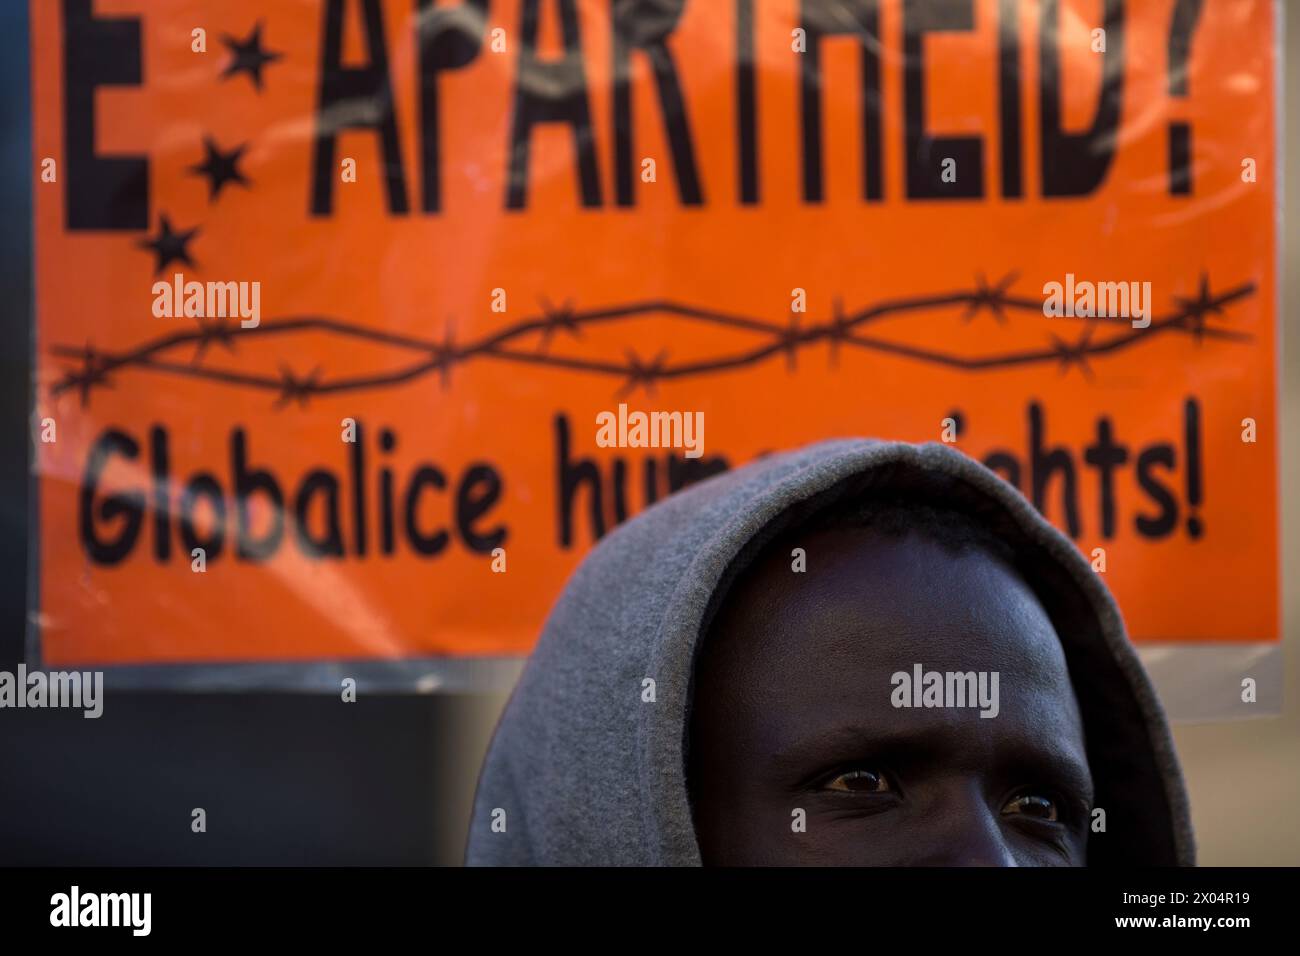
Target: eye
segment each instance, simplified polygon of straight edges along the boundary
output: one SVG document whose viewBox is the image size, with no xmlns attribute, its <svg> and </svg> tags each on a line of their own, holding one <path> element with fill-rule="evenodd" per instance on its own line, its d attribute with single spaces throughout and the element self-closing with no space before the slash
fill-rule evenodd
<svg viewBox="0 0 1300 956">
<path fill-rule="evenodd" d="M 1060 816 L 1056 802 L 1048 797 L 1037 794 L 1022 794 L 1011 799 L 1002 807 L 1001 814 L 1008 816 L 1024 816 L 1047 822 L 1057 822 Z"/>
<path fill-rule="evenodd" d="M 883 774 L 870 770 L 858 769 L 839 774 L 827 782 L 824 788 L 833 791 L 859 793 L 884 793 L 892 790 L 887 777 Z"/>
</svg>

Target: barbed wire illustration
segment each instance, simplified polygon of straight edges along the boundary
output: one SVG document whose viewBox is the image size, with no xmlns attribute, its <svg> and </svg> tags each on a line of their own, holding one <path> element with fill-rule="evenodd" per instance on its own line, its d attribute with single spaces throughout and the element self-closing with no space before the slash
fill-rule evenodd
<svg viewBox="0 0 1300 956">
<path fill-rule="evenodd" d="M 605 376 L 620 380 L 618 398 L 640 389 L 651 395 L 659 382 L 725 373 L 783 357 L 789 372 L 797 371 L 799 352 L 825 342 L 832 368 L 836 366 L 841 348 L 849 347 L 967 372 L 977 372 L 1039 364 L 1056 364 L 1063 374 L 1076 366 L 1087 380 L 1094 376 L 1088 359 L 1125 350 L 1155 336 L 1174 333 L 1192 336 L 1198 344 L 1209 339 L 1248 343 L 1251 335 L 1207 324 L 1210 316 L 1225 316 L 1225 307 L 1256 292 L 1250 281 L 1213 295 L 1203 273 L 1196 298 L 1173 297 L 1175 308 L 1137 329 L 1126 316 L 1079 316 L 1086 326 L 1072 342 L 1051 331 L 1044 346 L 979 356 L 963 355 L 864 334 L 862 328 L 891 316 L 920 315 L 962 305 L 965 322 L 987 311 L 1000 326 L 1008 323 L 1008 311 L 1032 312 L 1043 318 L 1043 300 L 1014 296 L 1008 291 L 1018 276 L 1013 273 L 990 286 L 981 274 L 972 289 L 923 296 L 885 299 L 847 313 L 836 298 L 830 319 L 804 324 L 805 313 L 792 312 L 786 324 L 659 298 L 589 309 L 577 309 L 569 299 L 557 307 L 543 297 L 540 313 L 460 345 L 450 324 L 440 341 L 376 329 L 326 316 L 288 316 L 245 329 L 224 318 L 200 318 L 196 329 L 166 333 L 123 352 L 105 352 L 86 345 L 52 345 L 51 354 L 82 363 L 51 385 L 52 395 L 77 390 L 84 408 L 93 389 L 113 387 L 113 373 L 137 369 L 277 393 L 273 407 L 306 406 L 311 397 L 394 387 L 436 374 L 447 389 L 453 368 L 475 361 L 501 361 Z M 284 336 L 303 332 L 318 332 L 400 348 L 419 355 L 419 360 L 397 370 L 324 379 L 319 365 L 304 373 L 282 364 L 277 376 L 202 365 L 210 346 L 216 345 L 235 355 L 237 342 L 248 338 Z M 666 347 L 648 358 L 626 345 L 624 362 L 555 355 L 548 350 L 559 333 L 581 340 L 584 327 L 634 320 L 655 314 L 764 336 L 765 341 L 746 349 L 706 359 L 670 363 Z M 195 348 L 189 363 L 166 358 L 165 353 L 191 344 Z M 540 342 L 531 352 L 518 347 L 518 341 L 540 332 Z M 1098 329 L 1109 324 L 1124 330 L 1105 338 L 1095 338 Z M 1070 319 L 1051 318 L 1053 325 Z"/>
</svg>

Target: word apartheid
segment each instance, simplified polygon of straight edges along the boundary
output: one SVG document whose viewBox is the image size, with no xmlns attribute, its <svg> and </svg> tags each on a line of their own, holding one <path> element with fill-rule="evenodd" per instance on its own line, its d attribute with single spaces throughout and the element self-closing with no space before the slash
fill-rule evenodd
<svg viewBox="0 0 1300 956">
<path fill-rule="evenodd" d="M 614 205 L 635 206 L 634 181 L 644 168 L 632 136 L 632 57 L 645 57 L 658 99 L 681 204 L 701 205 L 718 192 L 703 179 L 695 145 L 701 140 L 681 62 L 692 41 L 690 26 L 709 28 L 710 22 L 691 18 L 692 3 L 672 4 L 647 18 L 638 4 L 613 4 L 606 12 L 614 56 L 612 71 L 592 61 L 584 46 L 581 21 L 574 0 L 523 0 L 515 50 L 514 83 L 504 107 L 513 117 L 502 156 L 509 159 L 505 208 L 527 207 L 533 134 L 545 126 L 567 127 L 572 136 L 574 173 L 583 207 L 599 207 L 610 201 L 604 182 L 612 178 Z M 904 82 L 900 100 L 882 96 L 882 59 L 895 53 L 883 43 L 878 3 L 804 0 L 797 18 L 774 37 L 757 35 L 754 0 L 735 0 L 735 140 L 740 157 L 736 199 L 744 205 L 760 202 L 758 135 L 762 108 L 753 78 L 756 60 L 780 52 L 798 78 L 801 125 L 802 200 L 823 201 L 823 50 L 838 41 L 859 48 L 861 112 L 861 199 L 885 200 L 882 143 L 890 112 L 897 111 L 903 123 L 903 195 L 910 200 L 983 198 L 988 147 L 984 135 L 940 136 L 926 127 L 926 78 L 933 65 L 925 40 L 929 34 L 958 34 L 975 30 L 973 5 L 901 3 Z M 342 63 L 344 0 L 331 0 L 325 7 L 313 165 L 312 214 L 330 215 L 336 179 L 337 138 L 342 125 L 374 131 L 381 154 L 390 213 L 409 213 L 408 184 L 394 102 L 400 86 L 390 64 L 411 61 L 402 53 L 413 37 L 385 33 L 379 0 L 365 0 L 367 58 L 359 64 Z M 1057 16 L 1042 16 L 1037 43 L 1041 189 L 1044 196 L 1067 197 L 1089 194 L 1103 182 L 1118 143 L 1124 46 L 1122 10 L 1108 4 L 1104 28 L 1113 40 L 1102 61 L 1095 118 L 1084 131 L 1067 131 L 1058 105 L 1063 72 Z M 438 212 L 442 203 L 442 174 L 448 154 L 464 147 L 440 127 L 439 104 L 451 75 L 494 74 L 508 31 L 498 33 L 494 55 L 487 20 L 466 10 L 473 4 L 427 7 L 422 2 L 414 84 L 419 89 L 422 117 L 419 131 L 423 212 Z M 1001 189 L 1005 196 L 1023 195 L 1020 71 L 994 91 L 1000 98 L 998 127 L 986 135 L 999 141 Z M 988 51 L 988 77 L 1021 59 L 1015 4 L 1000 4 L 1000 49 Z M 612 162 L 604 171 L 597 151 L 591 86 L 607 82 L 614 146 Z M 559 18 L 563 49 L 548 55 L 538 47 L 542 11 Z M 358 109 L 361 98 L 371 98 L 374 108 Z"/>
<path fill-rule="evenodd" d="M 1017 4 L 996 4 L 996 44 L 976 32 L 975 5 L 900 3 L 887 9 L 901 20 L 901 41 L 882 31 L 882 3 L 806 0 L 780 15 L 750 0 L 676 2 L 646 17 L 640 4 L 580 4 L 573 0 L 522 0 L 513 10 L 477 3 L 411 2 L 404 17 L 379 0 L 325 0 L 313 60 L 311 133 L 294 158 L 309 185 L 308 210 L 313 218 L 333 215 L 341 184 L 342 138 L 371 137 L 389 215 L 439 214 L 450 201 L 481 193 L 483 166 L 499 168 L 504 210 L 530 208 L 529 186 L 560 164 L 571 163 L 576 204 L 584 208 L 633 207 L 646 179 L 646 144 L 636 141 L 633 108 L 637 89 L 652 90 L 667 147 L 659 162 L 684 208 L 725 202 L 757 206 L 779 185 L 763 179 L 760 149 L 784 149 L 799 165 L 798 198 L 809 205 L 827 201 L 828 138 L 824 102 L 852 97 L 862 102 L 853 137 L 859 201 L 979 200 L 993 187 L 1005 198 L 1024 198 L 1032 182 L 1046 199 L 1088 196 L 1105 182 L 1119 146 L 1126 77 L 1124 7 L 1108 3 L 1096 24 L 1071 23 L 1053 7 L 1031 32 L 1022 28 Z M 67 223 L 74 230 L 146 228 L 151 157 L 141 152 L 100 155 L 95 145 L 97 91 L 138 84 L 145 56 L 137 31 L 113 26 L 127 21 L 95 16 L 90 4 L 66 6 L 66 103 L 85 108 L 69 118 Z M 927 90 L 944 86 L 929 38 L 962 40 L 993 109 L 974 131 L 955 136 L 926 119 Z M 728 72 L 730 129 L 717 130 L 700 95 L 716 96 L 719 83 L 692 83 L 701 48 Z M 1191 194 L 1191 126 L 1179 123 L 1167 155 L 1170 194 Z M 795 113 L 776 116 L 755 78 L 762 71 L 786 73 L 797 92 Z M 480 113 L 502 117 L 497 140 L 465 135 L 449 109 L 463 96 Z M 855 77 L 832 80 L 824 60 L 840 51 L 856 54 Z M 1061 100 L 1065 90 L 1091 104 L 1089 121 L 1067 123 Z M 726 182 L 706 179 L 702 154 L 725 149 Z M 570 142 L 566 154 L 540 155 L 535 141 L 549 129 Z M 899 159 L 885 162 L 886 128 L 901 126 Z M 883 84 L 884 63 L 902 63 L 902 86 Z M 613 59 L 590 52 L 595 31 Z M 760 134 L 779 125 L 793 132 L 786 138 Z M 886 168 L 901 170 L 900 182 L 886 184 Z M 544 23 L 559 37 L 544 44 Z M 512 79 L 504 88 L 498 80 L 504 68 Z M 1034 128 L 1023 113 L 1035 108 Z"/>
<path fill-rule="evenodd" d="M 441 468 L 420 462 L 403 482 L 383 460 L 397 449 L 397 437 L 390 429 L 380 429 L 377 450 L 368 451 L 363 426 L 356 424 L 356 442 L 342 443 L 347 459 L 342 469 L 313 468 L 293 487 L 268 468 L 251 463 L 247 433 L 240 427 L 230 431 L 230 478 L 224 486 L 211 471 L 196 471 L 183 483 L 171 479 L 171 444 L 167 430 L 157 424 L 150 429 L 147 448 L 148 486 L 120 487 L 119 470 L 137 476 L 143 451 L 135 437 L 116 429 L 105 430 L 91 446 L 79 499 L 79 534 L 87 555 L 96 563 L 112 565 L 127 559 L 151 532 L 153 558 L 163 564 L 172 558 L 174 536 L 179 539 L 187 563 L 194 548 L 203 549 L 207 563 L 228 552 L 240 561 L 268 561 L 291 539 L 300 552 L 314 558 L 395 554 L 399 546 L 425 558 L 441 554 L 456 540 L 470 553 L 489 554 L 507 539 L 506 527 L 486 524 L 503 491 L 499 471 L 485 462 L 472 464 L 453 483 Z M 371 454 L 380 460 L 372 470 Z"/>
</svg>

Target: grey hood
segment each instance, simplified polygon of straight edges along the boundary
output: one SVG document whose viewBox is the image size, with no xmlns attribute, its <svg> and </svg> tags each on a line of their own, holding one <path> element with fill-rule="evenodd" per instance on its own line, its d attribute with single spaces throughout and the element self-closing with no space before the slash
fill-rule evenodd
<svg viewBox="0 0 1300 956">
<path fill-rule="evenodd" d="M 946 446 L 838 439 L 771 456 L 679 491 L 604 537 L 573 574 L 553 609 L 497 728 L 479 778 L 466 861 L 478 865 L 700 865 L 684 768 L 696 647 L 728 587 L 769 540 L 827 508 L 897 490 L 975 515 L 1014 545 L 1019 569 L 1037 590 L 1061 637 L 1082 714 L 1098 807 L 1107 810 L 1107 833 L 1089 845 L 1089 865 L 1193 865 L 1194 845 L 1185 789 L 1163 711 L 1125 633 L 1117 605 L 1083 556 L 1010 485 L 973 460 Z M 655 681 L 655 703 L 643 703 L 643 681 Z"/>
</svg>

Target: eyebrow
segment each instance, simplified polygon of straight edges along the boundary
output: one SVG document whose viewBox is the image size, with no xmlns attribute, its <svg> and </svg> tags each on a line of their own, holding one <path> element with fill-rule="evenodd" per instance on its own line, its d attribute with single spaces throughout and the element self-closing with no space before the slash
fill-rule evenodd
<svg viewBox="0 0 1300 956">
<path fill-rule="evenodd" d="M 891 760 L 913 764 L 944 759 L 955 751 L 950 728 L 937 724 L 917 729 L 886 730 L 855 725 L 841 725 L 812 734 L 774 752 L 772 756 L 773 764 L 779 772 L 806 784 L 814 773 L 825 772 L 834 764 L 867 759 Z M 1026 755 L 1003 752 L 993 754 L 994 769 L 1005 776 L 1026 773 L 1047 776 L 1052 782 L 1076 795 L 1085 806 L 1090 807 L 1094 795 L 1088 767 L 1060 749 L 1036 746 Z"/>
</svg>

